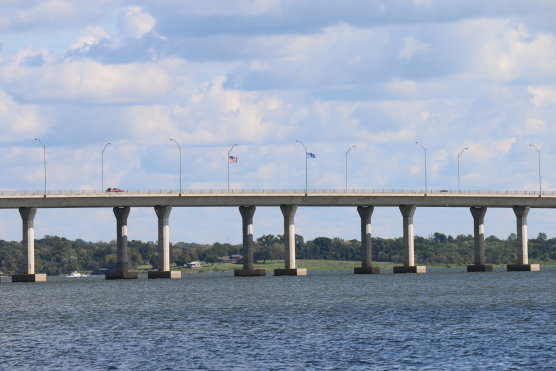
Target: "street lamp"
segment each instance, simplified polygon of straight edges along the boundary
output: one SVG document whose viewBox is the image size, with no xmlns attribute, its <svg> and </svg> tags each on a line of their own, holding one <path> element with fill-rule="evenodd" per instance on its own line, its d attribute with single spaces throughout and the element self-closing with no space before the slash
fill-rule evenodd
<svg viewBox="0 0 556 371">
<path fill-rule="evenodd" d="M 306 175 L 305 180 L 305 196 L 307 196 L 307 161 L 308 153 L 307 148 L 305 144 L 299 140 L 296 140 L 296 142 L 301 144 L 303 146 L 305 153 L 305 170 Z"/>
<path fill-rule="evenodd" d="M 418 141 L 416 141 L 415 144 L 417 144 L 424 150 L 425 168 L 424 167 L 425 171 L 425 193 L 426 195 L 428 191 L 427 180 L 427 151 L 423 144 Z"/>
<path fill-rule="evenodd" d="M 234 148 L 235 147 L 239 145 L 234 143 L 227 153 L 227 188 L 229 192 L 230 184 L 230 163 L 231 157 L 230 159 L 230 154 Z"/>
<path fill-rule="evenodd" d="M 179 150 L 179 196 L 181 196 L 182 190 L 182 158 L 181 147 L 179 143 L 174 139 L 170 139 L 170 141 L 173 141 L 177 146 Z"/>
<path fill-rule="evenodd" d="M 345 188 L 346 192 L 348 188 L 348 155 L 351 150 L 351 149 L 356 147 L 355 145 L 351 145 L 348 149 L 345 154 Z"/>
<path fill-rule="evenodd" d="M 43 147 L 43 153 L 44 171 L 44 197 L 46 197 L 47 193 L 46 181 L 47 177 L 46 164 L 46 148 L 44 143 L 39 139 L 35 138 L 34 140 L 39 142 Z"/>
<path fill-rule="evenodd" d="M 538 154 L 538 168 L 539 186 L 539 197 L 542 193 L 542 189 L 541 176 L 541 158 L 540 151 L 534 144 L 530 144 L 530 146 L 536 150 Z"/>
<path fill-rule="evenodd" d="M 107 142 L 102 150 L 101 155 L 101 191 L 104 191 L 103 172 L 103 167 L 104 169 L 103 162 L 104 152 L 109 145 L 111 145 L 111 144 L 109 141 L 108 144 Z"/>
<path fill-rule="evenodd" d="M 458 192 L 460 192 L 461 191 L 460 186 L 460 158 L 463 152 L 469 148 L 465 147 L 459 152 L 458 157 L 458 169 L 457 167 L 458 173 Z"/>
</svg>

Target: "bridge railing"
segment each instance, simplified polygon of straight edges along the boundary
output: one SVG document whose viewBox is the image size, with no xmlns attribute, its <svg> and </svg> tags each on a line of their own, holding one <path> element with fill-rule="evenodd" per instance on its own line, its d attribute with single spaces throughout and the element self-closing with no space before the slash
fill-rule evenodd
<svg viewBox="0 0 556 371">
<path fill-rule="evenodd" d="M 176 196 L 180 194 L 185 195 L 237 195 L 276 194 L 313 195 L 328 195 L 332 194 L 343 195 L 371 195 L 375 194 L 380 195 L 433 195 L 437 196 L 442 195 L 524 195 L 530 196 L 539 195 L 539 191 L 521 190 L 447 190 L 443 189 L 439 190 L 428 190 L 425 194 L 425 190 L 389 189 L 316 189 L 273 189 L 259 188 L 229 189 L 207 189 L 186 189 L 182 190 L 170 189 L 128 190 L 121 192 L 106 192 L 102 190 L 48 190 L 46 196 L 105 196 L 109 197 L 128 196 L 143 196 L 154 195 L 158 196 L 163 195 Z M 44 191 L 36 190 L 12 191 L 0 190 L 0 197 L 44 196 Z M 543 191 L 541 195 L 556 195 L 556 191 Z"/>
</svg>

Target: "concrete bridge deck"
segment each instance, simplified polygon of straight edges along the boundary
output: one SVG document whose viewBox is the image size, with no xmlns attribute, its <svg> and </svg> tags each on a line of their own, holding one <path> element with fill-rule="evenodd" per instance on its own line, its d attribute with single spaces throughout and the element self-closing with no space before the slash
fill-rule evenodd
<svg viewBox="0 0 556 371">
<path fill-rule="evenodd" d="M 151 207 L 159 205 L 181 207 L 269 206 L 291 205 L 304 206 L 328 206 L 332 207 L 369 205 L 381 207 L 397 207 L 403 205 L 414 205 L 418 207 L 499 207 L 528 206 L 532 208 L 556 208 L 556 192 L 546 192 L 540 193 L 531 191 L 430 191 L 426 193 L 416 190 L 383 191 L 371 190 L 309 190 L 306 194 L 304 190 L 266 190 L 203 190 L 171 191 L 132 191 L 117 193 L 108 193 L 100 191 L 50 191 L 46 196 L 40 192 L 0 192 L 0 208 L 17 208 L 24 207 L 47 208 L 85 208 L 108 207 Z"/>
</svg>

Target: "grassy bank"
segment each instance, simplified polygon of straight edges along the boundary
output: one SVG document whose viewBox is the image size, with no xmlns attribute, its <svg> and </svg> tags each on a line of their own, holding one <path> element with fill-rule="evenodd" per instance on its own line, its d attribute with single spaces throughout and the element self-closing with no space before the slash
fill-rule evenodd
<svg viewBox="0 0 556 371">
<path fill-rule="evenodd" d="M 354 267 L 360 267 L 362 262 L 350 261 L 328 260 L 304 260 L 298 259 L 296 262 L 298 268 L 305 268 L 310 271 L 323 270 L 353 270 Z M 180 270 L 185 273 L 218 272 L 232 272 L 236 269 L 242 269 L 242 264 L 218 263 L 203 263 L 201 268 L 188 269 L 183 267 L 179 268 L 174 267 L 173 270 Z M 284 268 L 284 260 L 276 260 L 274 261 L 268 261 L 265 263 L 258 263 L 254 265 L 257 268 L 263 268 L 269 270 L 273 270 L 279 268 Z M 386 262 L 373 263 L 379 267 L 385 269 L 391 269 L 394 264 Z M 144 273 L 153 268 L 148 265 L 143 265 L 136 268 L 139 272 Z"/>
<path fill-rule="evenodd" d="M 305 260 L 299 259 L 296 262 L 298 268 L 305 268 L 309 271 L 330 270 L 353 270 L 354 267 L 360 267 L 362 262 L 352 261 L 328 260 L 315 260 L 309 259 Z M 180 270 L 186 274 L 191 273 L 214 272 L 232 272 L 236 269 L 242 269 L 242 264 L 218 263 L 203 263 L 201 267 L 192 269 L 181 267 L 179 268 L 175 267 L 171 270 Z M 256 268 L 263 268 L 271 271 L 278 268 L 284 268 L 284 264 L 283 260 L 276 260 L 263 263 L 254 264 Z M 380 267 L 383 271 L 391 270 L 393 266 L 401 265 L 400 263 L 384 262 L 374 262 L 372 265 Z M 429 268 L 448 268 L 465 267 L 465 265 L 444 264 L 434 265 L 425 265 Z M 141 273 L 145 273 L 153 268 L 149 265 L 141 265 L 136 268 Z M 495 264 L 494 268 L 504 268 L 506 264 Z M 551 264 L 541 264 L 548 267 Z"/>
</svg>

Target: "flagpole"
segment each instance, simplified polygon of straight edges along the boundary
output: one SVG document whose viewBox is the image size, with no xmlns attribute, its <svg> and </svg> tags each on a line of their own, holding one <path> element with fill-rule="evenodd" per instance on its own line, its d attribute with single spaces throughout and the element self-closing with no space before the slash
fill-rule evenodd
<svg viewBox="0 0 556 371">
<path fill-rule="evenodd" d="M 307 148 L 305 144 L 299 140 L 296 140 L 296 142 L 300 143 L 303 147 L 305 151 L 305 176 L 305 196 L 307 196 L 307 183 L 308 175 L 307 177 L 308 171 L 308 166 L 307 159 L 308 153 Z"/>
<path fill-rule="evenodd" d="M 227 190 L 229 191 L 230 186 L 229 182 L 230 184 L 229 178 L 230 180 L 230 154 L 232 151 L 234 147 L 238 146 L 238 144 L 234 144 L 230 149 L 227 154 Z"/>
</svg>

